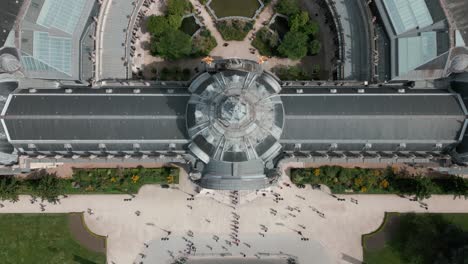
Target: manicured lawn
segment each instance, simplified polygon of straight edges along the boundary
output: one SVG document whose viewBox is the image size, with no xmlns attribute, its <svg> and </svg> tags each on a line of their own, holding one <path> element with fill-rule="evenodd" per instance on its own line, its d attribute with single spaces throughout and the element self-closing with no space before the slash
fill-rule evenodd
<svg viewBox="0 0 468 264">
<path fill-rule="evenodd" d="M 256 0 L 212 0 L 210 6 L 215 12 L 217 17 L 220 18 L 231 16 L 240 16 L 249 18 L 253 17 L 256 11 L 260 6 L 259 2 Z"/>
<path fill-rule="evenodd" d="M 363 237 L 364 263 L 369 264 L 403 264 L 407 262 L 402 259 L 401 253 L 396 248 L 391 246 L 400 243 L 400 241 L 395 241 L 395 234 L 403 232 L 404 233 L 412 232 L 412 229 L 406 230 L 401 229 L 400 223 L 401 217 L 409 214 L 387 213 L 383 224 L 380 229 L 373 233 L 365 235 Z M 468 246 L 467 236 L 468 232 L 468 214 L 438 214 L 428 213 L 426 214 L 415 214 L 416 219 L 423 221 L 422 218 L 435 217 L 440 217 L 438 221 L 444 224 L 446 227 L 451 226 L 459 229 L 461 233 L 465 232 L 465 241 L 463 245 Z M 438 241 L 426 241 L 425 237 L 420 237 L 416 235 L 415 241 L 421 241 L 421 245 L 415 247 L 421 254 L 421 256 L 427 256 L 427 252 L 440 253 L 434 248 Z M 446 229 L 428 225 L 427 229 L 421 228 L 421 226 L 409 226 L 420 232 L 427 232 L 431 238 L 438 237 L 444 237 L 445 235 L 442 230 L 450 230 L 450 228 Z M 446 241 L 440 242 L 440 244 L 445 245 Z M 450 234 L 447 234 L 447 238 L 450 239 Z M 456 245 L 460 246 L 459 239 Z M 460 234 L 459 230 L 453 232 Z"/>
<path fill-rule="evenodd" d="M 73 263 L 89 264 L 96 263 L 105 263 L 107 257 L 103 254 L 93 252 L 85 248 L 72 238 L 68 225 L 67 214 L 0 214 L 0 262 L 5 264 L 38 263 L 56 264 Z"/>
<path fill-rule="evenodd" d="M 189 17 L 184 18 L 181 25 L 180 30 L 189 35 L 192 36 L 200 27 L 196 22 L 195 18 L 193 16 L 189 16 Z"/>
</svg>

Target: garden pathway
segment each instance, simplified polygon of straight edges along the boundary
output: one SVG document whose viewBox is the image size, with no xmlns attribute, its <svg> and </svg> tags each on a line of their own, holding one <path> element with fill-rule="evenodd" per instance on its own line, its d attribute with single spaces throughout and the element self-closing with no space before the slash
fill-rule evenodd
<svg viewBox="0 0 468 264">
<path fill-rule="evenodd" d="M 375 230 L 383 222 L 384 212 L 468 212 L 468 200 L 455 199 L 451 196 L 436 196 L 424 201 L 428 206 L 428 210 L 421 207 L 419 203 L 393 195 L 337 195 L 347 200 L 342 202 L 324 192 L 307 187 L 303 189 L 284 186 L 290 182 L 284 173 L 279 185 L 257 192 L 240 192 L 239 204 L 233 209 L 228 192 L 205 190 L 195 196 L 193 201 L 187 200 L 194 189 L 184 173 L 181 177 L 182 185 L 177 189 L 162 189 L 158 186 L 152 185 L 143 186 L 137 196 L 130 201 L 124 201 L 129 195 L 71 195 L 54 205 L 44 202 L 46 213 L 59 212 L 86 212 L 89 207 L 93 214 L 85 213 L 85 222 L 94 233 L 108 236 L 107 251 L 108 262 L 117 264 L 147 261 L 153 256 L 159 256 L 158 263 L 167 263 L 171 260 L 168 251 L 178 256 L 188 246 L 183 237 L 193 240 L 199 254 L 210 253 L 230 253 L 238 257 L 241 251 L 251 257 L 260 252 L 273 253 L 283 252 L 298 255 L 299 263 L 348 263 L 342 259 L 345 254 L 357 259 L 362 259 L 361 235 Z M 41 213 L 39 203 L 31 203 L 28 196 L 21 196 L 17 203 L 3 202 L 4 207 L 0 209 L 0 213 Z M 233 211 L 240 216 L 238 234 L 241 243 L 248 243 L 251 247 L 242 244 L 229 246 L 224 242 L 230 238 Z M 302 241 L 295 230 L 299 230 L 311 241 Z M 160 239 L 168 235 L 165 230 L 171 231 L 168 242 Z M 302 167 L 303 163 L 291 163 L 287 166 Z M 217 243 L 212 239 L 214 234 L 221 239 Z M 276 202 L 274 195 L 279 195 L 283 199 Z M 261 224 L 268 228 L 267 232 L 261 231 Z M 189 230 L 193 232 L 193 238 L 186 234 Z M 350 198 L 356 199 L 358 204 L 350 202 Z M 324 213 L 322 218 L 316 211 Z M 319 258 L 309 256 L 316 253 Z M 213 247 L 212 252 L 206 245 Z M 140 211 L 139 217 L 135 211 Z"/>
<path fill-rule="evenodd" d="M 197 0 L 189 0 L 195 8 L 195 12 L 199 12 L 198 16 L 202 17 L 203 23 L 217 41 L 218 46 L 213 49 L 210 55 L 216 59 L 235 58 L 247 59 L 257 61 L 259 57 L 258 51 L 253 54 L 249 51 L 252 47 L 251 42 L 251 37 L 263 26 L 262 23 L 270 20 L 274 13 L 273 7 L 277 0 L 274 0 L 260 13 L 253 26 L 254 30 L 250 31 L 247 37 L 242 41 L 225 41 L 217 29 L 214 21 L 205 7 L 200 4 Z M 150 39 L 150 34 L 146 31 L 144 20 L 142 26 L 137 33 L 138 38 L 135 44 L 136 49 L 132 67 L 134 72 L 142 69 L 144 78 L 151 79 L 154 75 L 153 69 L 161 69 L 165 67 L 173 67 L 188 68 L 192 70 L 202 67 L 201 58 L 189 58 L 170 62 L 158 57 L 152 56 L 149 51 Z M 278 65 L 297 65 L 301 61 L 274 57 L 264 64 L 264 68 L 269 70 Z M 164 5 L 162 1 L 158 1 L 150 6 L 147 16 L 154 15 L 161 15 Z M 222 46 L 225 43 L 229 43 L 227 47 Z"/>
</svg>

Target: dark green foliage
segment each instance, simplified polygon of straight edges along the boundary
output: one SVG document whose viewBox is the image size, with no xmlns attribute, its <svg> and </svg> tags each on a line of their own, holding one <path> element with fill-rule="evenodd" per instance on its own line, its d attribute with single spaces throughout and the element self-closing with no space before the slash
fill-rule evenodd
<svg viewBox="0 0 468 264">
<path fill-rule="evenodd" d="M 283 56 L 294 60 L 303 58 L 307 53 L 308 36 L 302 32 L 298 32 L 290 31 L 285 36 L 282 42 L 278 48 L 279 54 Z"/>
<path fill-rule="evenodd" d="M 300 12 L 291 16 L 289 22 L 289 26 L 291 31 L 302 31 L 305 25 L 306 26 L 309 21 L 309 16 L 308 12 L 304 11 Z"/>
<path fill-rule="evenodd" d="M 256 33 L 256 37 L 255 38 L 252 42 L 252 46 L 256 48 L 259 52 L 261 55 L 268 56 L 272 56 L 276 53 L 276 49 L 278 46 L 279 42 L 279 38 L 278 33 L 270 31 L 267 27 L 263 27 Z"/>
<path fill-rule="evenodd" d="M 452 194 L 456 197 L 464 196 L 466 199 L 468 196 L 468 179 L 454 176 L 440 176 L 434 179 L 427 177 L 419 176 L 399 175 L 394 172 L 391 167 L 384 169 L 350 168 L 345 168 L 337 166 L 323 166 L 318 168 L 298 169 L 291 170 L 291 180 L 297 184 L 323 184 L 328 186 L 334 193 L 343 193 L 347 190 L 355 192 L 380 193 L 394 193 L 408 195 L 412 195 L 419 200 L 427 199 L 433 194 Z"/>
<path fill-rule="evenodd" d="M 283 80 L 310 80 L 311 76 L 302 68 L 298 66 L 281 66 L 273 68 L 273 71 L 276 75 L 279 78 Z"/>
<path fill-rule="evenodd" d="M 171 175 L 174 176 L 174 183 L 178 183 L 178 170 L 174 170 L 171 168 L 144 168 L 140 166 L 136 168 L 107 168 L 85 169 L 73 169 L 73 179 L 76 189 L 69 190 L 80 193 L 86 192 L 93 193 L 136 193 L 141 186 L 145 184 L 158 183 L 167 183 L 167 177 Z"/>
<path fill-rule="evenodd" d="M 393 249 L 399 253 L 400 258 L 403 263 L 422 264 L 428 263 L 445 264 L 464 264 L 468 262 L 468 233 L 455 224 L 449 222 L 440 215 L 434 214 L 419 214 L 409 213 L 401 216 L 399 226 L 393 234 L 388 244 Z"/>
<path fill-rule="evenodd" d="M 313 40 L 310 45 L 310 52 L 312 55 L 316 55 L 320 52 L 321 48 L 321 42 L 317 40 Z"/>
<path fill-rule="evenodd" d="M 20 184 L 17 179 L 12 176 L 0 176 L 0 200 L 8 200 L 13 202 L 18 201 L 18 196 L 19 192 Z"/>
<path fill-rule="evenodd" d="M 192 46 L 192 42 L 190 36 L 178 30 L 170 30 L 162 33 L 160 37 L 151 44 L 151 51 L 153 55 L 158 55 L 166 59 L 171 60 L 176 60 L 187 56 L 191 54 Z"/>
<path fill-rule="evenodd" d="M 62 186 L 61 187 L 61 182 L 59 178 L 57 178 L 56 174 L 52 174 L 48 173 L 44 170 L 40 170 L 33 173 L 30 177 L 31 177 L 27 182 L 32 188 L 32 193 L 36 196 L 40 198 L 44 201 L 44 200 L 55 203 L 59 201 L 59 196 L 64 194 L 64 190 Z"/>
<path fill-rule="evenodd" d="M 225 20 L 217 22 L 216 26 L 218 30 L 222 36 L 224 40 L 228 41 L 235 40 L 240 41 L 244 39 L 247 35 L 249 31 L 253 29 L 253 23 L 249 21 L 238 20 L 232 19 L 234 20 Z"/>
<path fill-rule="evenodd" d="M 211 35 L 210 31 L 206 30 L 202 30 L 199 35 L 195 36 L 192 41 L 192 54 L 195 56 L 205 56 L 209 54 L 217 45 L 217 42 L 215 38 Z"/>
<path fill-rule="evenodd" d="M 279 0 L 275 7 L 276 11 L 277 12 L 284 15 L 288 16 L 293 15 L 297 13 L 299 13 L 300 9 L 299 7 L 298 0 Z"/>
<path fill-rule="evenodd" d="M 171 80 L 172 81 L 187 81 L 191 78 L 191 73 L 190 69 L 186 68 L 183 69 L 183 70 L 179 67 L 173 67 L 169 68 L 165 67 L 160 72 L 158 80 L 167 81 Z"/>
<path fill-rule="evenodd" d="M 182 16 L 187 13 L 190 13 L 192 8 L 192 7 L 191 3 L 187 0 L 168 0 L 167 3 L 167 14 L 169 15 L 173 15 Z"/>
<path fill-rule="evenodd" d="M 153 15 L 148 18 L 147 24 L 147 28 L 150 33 L 154 36 L 159 36 L 164 32 L 171 29 L 171 28 L 166 17 L 164 16 L 155 16 Z"/>
</svg>

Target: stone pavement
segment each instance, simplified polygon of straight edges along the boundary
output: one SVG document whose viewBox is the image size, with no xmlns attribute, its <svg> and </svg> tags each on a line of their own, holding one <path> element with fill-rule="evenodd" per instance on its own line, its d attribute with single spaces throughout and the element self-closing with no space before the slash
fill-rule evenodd
<svg viewBox="0 0 468 264">
<path fill-rule="evenodd" d="M 428 210 L 421 207 L 419 203 L 393 195 L 344 195 L 345 201 L 341 202 L 323 191 L 313 190 L 309 186 L 304 189 L 287 186 L 289 179 L 284 175 L 278 186 L 257 192 L 238 192 L 238 204 L 233 203 L 233 194 L 229 192 L 217 192 L 206 190 L 191 197 L 194 187 L 184 176 L 179 189 L 162 189 L 158 186 L 152 185 L 143 186 L 138 194 L 130 201 L 124 201 L 130 195 L 71 195 L 56 205 L 45 203 L 45 213 L 58 212 L 85 212 L 85 220 L 89 228 L 97 234 L 108 236 L 107 255 L 109 263 L 139 263 L 157 257 L 157 263 L 168 263 L 172 259 L 169 250 L 176 257 L 186 254 L 187 242 L 184 238 L 194 243 L 196 254 L 211 254 L 230 253 L 234 256 L 240 256 L 241 251 L 250 258 L 270 255 L 287 254 L 297 255 L 299 263 L 311 263 L 311 253 L 318 263 L 347 263 L 343 258 L 349 257 L 362 260 L 361 236 L 377 229 L 382 222 L 385 212 L 468 212 L 468 201 L 463 199 L 454 200 L 452 196 L 435 196 L 423 202 L 428 203 Z M 21 196 L 17 203 L 3 202 L 4 207 L 0 209 L 0 213 L 41 213 L 39 203 L 30 204 L 29 196 Z M 238 247 L 231 235 L 236 228 L 239 241 Z M 358 204 L 350 202 L 351 198 L 356 199 Z M 213 236 L 219 237 L 219 241 L 215 243 Z M 293 167 L 302 164 L 288 164 Z M 304 242 L 300 237 L 310 239 Z M 166 236 L 170 240 L 160 240 Z M 233 212 L 239 216 L 237 221 Z M 226 241 L 230 241 L 230 247 Z"/>
</svg>

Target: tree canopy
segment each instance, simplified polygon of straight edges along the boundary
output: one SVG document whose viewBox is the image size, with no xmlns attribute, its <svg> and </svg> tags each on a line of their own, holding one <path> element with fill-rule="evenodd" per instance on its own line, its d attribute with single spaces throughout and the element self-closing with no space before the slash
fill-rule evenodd
<svg viewBox="0 0 468 264">
<path fill-rule="evenodd" d="M 412 213 L 400 215 L 400 222 L 398 227 L 393 234 L 389 242 L 389 246 L 396 250 L 399 254 L 401 259 L 404 263 L 419 264 L 431 263 L 444 264 L 463 264 L 467 263 L 468 247 L 468 233 L 452 223 L 440 215 L 432 214 L 417 214 Z"/>
<path fill-rule="evenodd" d="M 276 11 L 281 14 L 289 16 L 294 14 L 299 13 L 300 9 L 298 4 L 298 0 L 279 0 L 277 4 L 276 5 Z"/>
<path fill-rule="evenodd" d="M 307 50 L 308 36 L 302 32 L 298 32 L 290 31 L 285 36 L 282 42 L 278 48 L 278 52 L 283 56 L 287 57 L 291 59 L 300 59 L 307 55 Z"/>
<path fill-rule="evenodd" d="M 168 15 L 172 15 L 183 16 L 186 12 L 190 11 L 191 7 L 191 3 L 187 0 L 168 0 L 167 3 L 167 13 Z"/>
<path fill-rule="evenodd" d="M 164 16 L 155 16 L 153 15 L 148 18 L 147 24 L 147 28 L 150 33 L 155 36 L 159 36 L 160 35 L 165 31 L 171 29 L 171 27 L 169 24 L 168 19 Z"/>
<path fill-rule="evenodd" d="M 164 58 L 171 60 L 175 60 L 190 55 L 192 50 L 192 42 L 190 36 L 178 30 L 169 30 L 162 33 L 160 37 L 155 41 L 153 41 L 151 48 L 151 52 L 155 55 L 159 55 Z"/>
<path fill-rule="evenodd" d="M 320 52 L 321 48 L 321 42 L 315 39 L 315 40 L 312 41 L 310 45 L 310 52 L 312 55 L 316 55 Z"/>
</svg>

